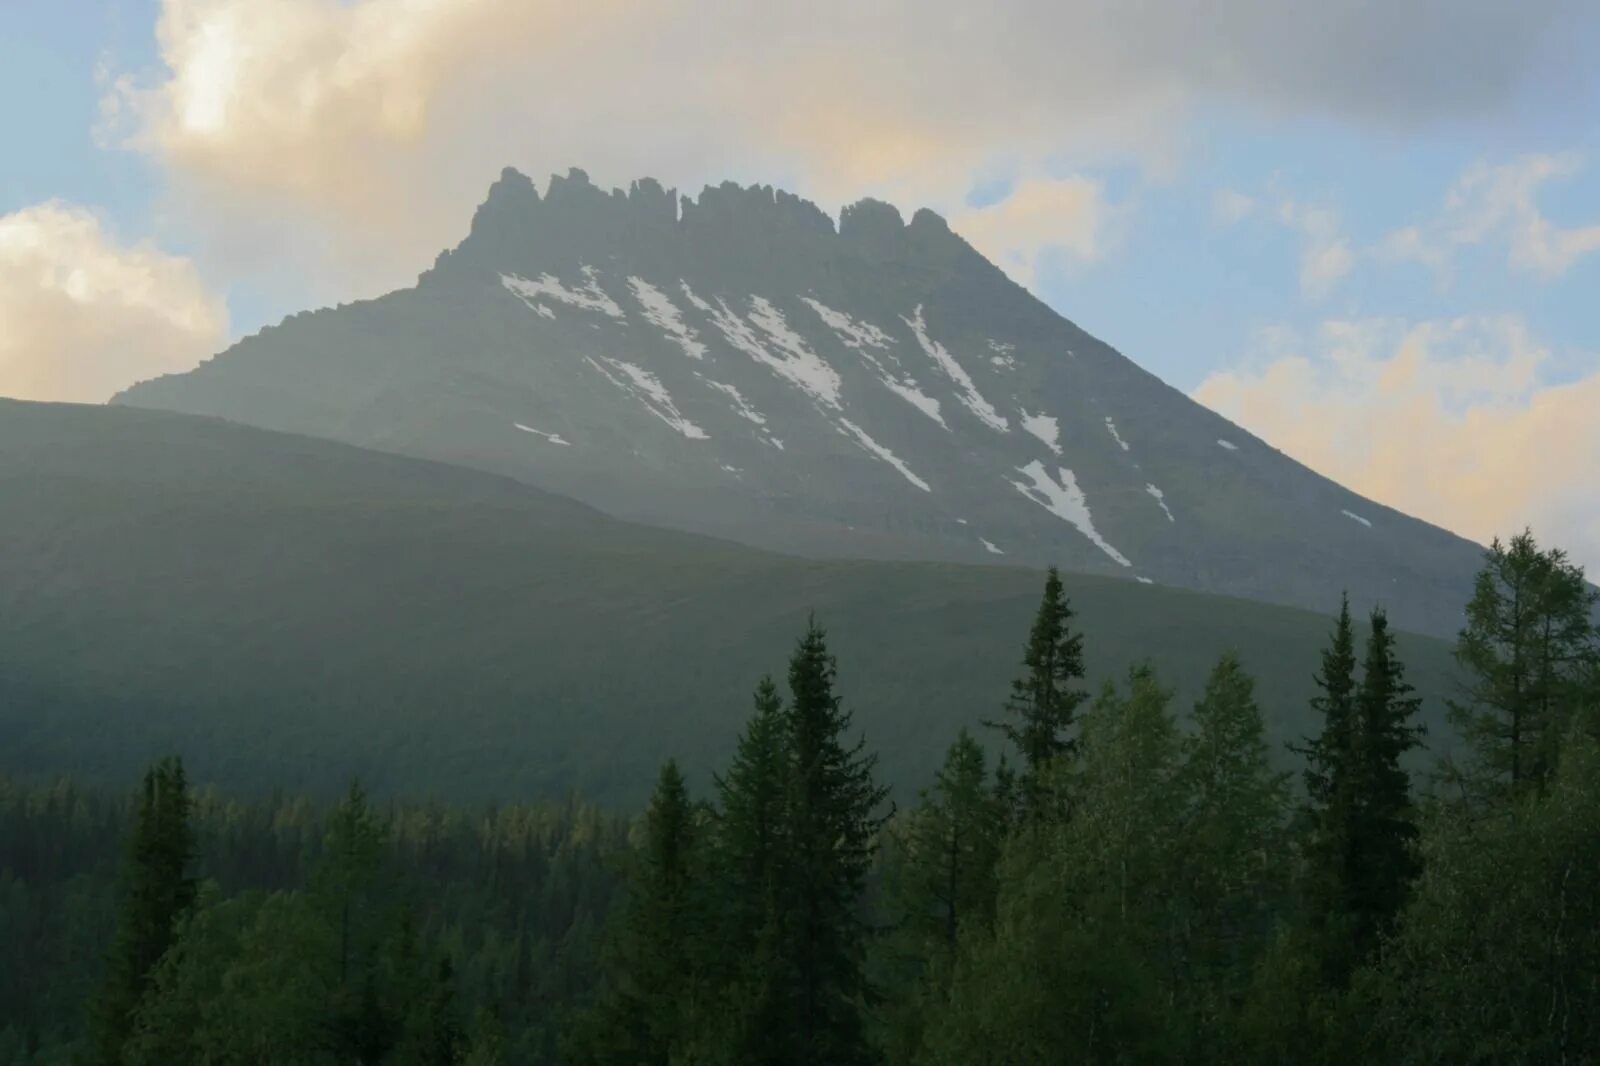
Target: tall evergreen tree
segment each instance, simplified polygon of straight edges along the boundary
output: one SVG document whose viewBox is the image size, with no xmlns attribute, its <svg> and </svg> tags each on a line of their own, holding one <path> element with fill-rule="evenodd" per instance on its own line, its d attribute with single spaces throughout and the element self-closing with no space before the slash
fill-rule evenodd
<svg viewBox="0 0 1600 1066">
<path fill-rule="evenodd" d="M 1311 707 L 1323 723 L 1319 735 L 1302 746 L 1290 748 L 1305 757 L 1304 780 L 1306 794 L 1313 808 L 1326 809 L 1333 805 L 1345 786 L 1352 732 L 1355 720 L 1356 668 L 1355 640 L 1348 599 L 1344 596 L 1329 645 L 1322 653 L 1321 666 L 1313 680 L 1320 693 L 1311 699 Z"/>
<path fill-rule="evenodd" d="M 1001 731 L 1017 748 L 1022 758 L 1019 797 L 1025 817 L 1039 816 L 1045 803 L 1044 780 L 1050 764 L 1059 756 L 1070 754 L 1076 749 L 1077 711 L 1089 697 L 1087 690 L 1079 687 L 1085 675 L 1082 634 L 1072 629 L 1073 613 L 1057 568 L 1049 568 L 1044 591 L 1024 652 L 1024 673 L 1013 681 L 1011 694 L 1006 705 L 1009 720 L 984 723 Z"/>
<path fill-rule="evenodd" d="M 790 760 L 786 846 L 791 865 L 784 887 L 782 933 L 794 981 L 792 1061 L 799 1063 L 829 1062 L 844 1065 L 872 1060 L 860 1014 L 872 992 L 864 972 L 864 927 L 858 906 L 872 860 L 887 789 L 874 782 L 875 756 L 864 752 L 864 740 L 849 746 L 845 739 L 853 719 L 836 692 L 836 662 L 827 649 L 823 630 L 813 621 L 800 641 L 789 666 L 790 701 L 786 730 Z"/>
<path fill-rule="evenodd" d="M 1316 945 L 1319 958 L 1332 955 L 1346 937 L 1345 873 L 1350 852 L 1355 800 L 1354 733 L 1356 725 L 1356 661 L 1353 625 L 1346 595 L 1314 681 L 1319 693 L 1311 699 L 1311 707 L 1321 716 L 1322 728 L 1317 736 L 1291 749 L 1306 758 L 1303 773 L 1307 803 L 1302 813 L 1306 867 L 1301 888 L 1310 943 Z M 1328 958 L 1323 968 L 1329 983 L 1341 984 L 1347 971 L 1347 960 L 1335 962 Z"/>
<path fill-rule="evenodd" d="M 92 1008 L 90 1062 L 100 1066 L 120 1066 L 142 1000 L 151 985 L 154 971 L 174 940 L 180 920 L 189 912 L 196 898 L 196 885 L 190 873 L 195 844 L 190 818 L 191 800 L 181 759 L 165 759 L 146 772 L 140 792 L 133 835 L 125 868 L 122 913 L 109 959 L 105 986 Z"/>
<path fill-rule="evenodd" d="M 781 696 L 771 677 L 764 677 L 755 690 L 753 711 L 727 771 L 715 779 L 718 799 L 711 850 L 716 954 L 707 961 L 720 992 L 721 1006 L 703 1039 L 713 1048 L 705 1054 L 715 1061 L 762 1063 L 786 1061 L 783 1006 L 789 999 L 790 972 L 781 955 L 782 892 L 789 866 L 788 833 L 790 755 L 788 728 Z"/>
<path fill-rule="evenodd" d="M 1324 731 L 1306 748 L 1310 824 L 1307 844 L 1306 913 L 1325 979 L 1332 988 L 1343 988 L 1355 966 L 1369 957 L 1403 903 L 1415 873 L 1416 816 L 1409 793 L 1409 777 L 1400 762 L 1405 753 L 1419 744 L 1420 731 L 1412 722 L 1420 703 L 1406 679 L 1384 611 L 1372 611 L 1362 679 L 1355 684 L 1353 631 L 1346 600 L 1316 683 L 1323 693 L 1312 702 L 1324 714 Z"/>
<path fill-rule="evenodd" d="M 1354 815 L 1348 864 L 1347 905 L 1353 918 L 1353 947 L 1359 957 L 1370 957 L 1406 901 L 1419 868 L 1416 856 L 1417 813 L 1410 795 L 1410 777 L 1400 762 L 1407 752 L 1421 744 L 1421 728 L 1413 723 L 1421 704 L 1407 680 L 1385 612 L 1380 607 L 1372 612 L 1362 680 L 1356 701 L 1357 719 L 1354 742 L 1356 771 Z"/>
<path fill-rule="evenodd" d="M 1542 787 L 1554 767 L 1557 747 L 1581 698 L 1586 679 L 1600 657 L 1600 634 L 1594 625 L 1597 593 L 1586 584 L 1583 570 L 1558 549 L 1541 550 L 1530 532 L 1525 531 L 1504 544 L 1497 538 L 1487 551 L 1467 611 L 1467 624 L 1459 636 L 1455 655 L 1469 677 L 1463 697 L 1450 705 L 1453 722 L 1469 742 L 1474 758 L 1468 782 L 1475 792 L 1491 800 Z"/>
<path fill-rule="evenodd" d="M 574 1056 L 598 1063 L 626 1063 L 630 1066 L 663 1066 L 676 1061 L 693 1042 L 701 980 L 702 938 L 705 932 L 697 885 L 699 828 L 683 777 L 674 760 L 668 760 L 661 772 L 647 815 L 644 844 L 631 878 L 628 900 L 611 959 L 609 987 Z"/>
</svg>

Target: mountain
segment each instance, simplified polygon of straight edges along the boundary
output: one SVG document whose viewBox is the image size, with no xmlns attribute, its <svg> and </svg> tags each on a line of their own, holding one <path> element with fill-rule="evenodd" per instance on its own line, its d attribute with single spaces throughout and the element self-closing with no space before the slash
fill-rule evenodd
<svg viewBox="0 0 1600 1066">
<path fill-rule="evenodd" d="M 834 221 L 810 203 L 771 188 L 723 185 L 682 200 L 650 179 L 608 194 L 577 171 L 552 179 L 543 198 L 525 176 L 507 169 L 476 213 L 468 237 L 409 288 L 372 301 L 296 315 L 239 343 L 193 371 L 137 385 L 116 402 L 207 415 L 486 469 L 581 500 L 616 516 L 811 556 L 1043 564 L 1324 610 L 1347 588 L 1358 608 L 1381 601 L 1400 624 L 1452 636 L 1482 552 L 1476 545 L 1340 488 L 1174 390 L 1027 294 L 925 209 L 905 223 L 894 207 L 863 200 Z"/>
<path fill-rule="evenodd" d="M 0 773 L 75 774 L 126 781 L 154 755 L 182 751 L 194 776 L 242 789 L 339 789 L 356 773 L 378 791 L 469 798 L 558 796 L 574 788 L 604 802 L 638 803 L 664 756 L 676 755 L 701 779 L 727 756 L 761 674 L 778 674 L 812 610 L 829 631 L 845 696 L 888 778 L 905 793 L 926 783 L 958 728 L 998 714 L 1041 589 L 1041 574 L 1020 568 L 928 563 L 821 561 L 785 557 L 709 538 L 637 526 L 504 477 L 212 420 L 145 410 L 0 402 Z M 1150 656 L 1187 702 L 1223 649 L 1238 648 L 1257 675 L 1275 746 L 1313 729 L 1306 703 L 1328 619 L 1308 612 L 1098 576 L 1069 576 L 1095 684 Z M 1452 666 L 1446 645 L 1407 635 L 1401 644 L 1436 727 Z"/>
</svg>

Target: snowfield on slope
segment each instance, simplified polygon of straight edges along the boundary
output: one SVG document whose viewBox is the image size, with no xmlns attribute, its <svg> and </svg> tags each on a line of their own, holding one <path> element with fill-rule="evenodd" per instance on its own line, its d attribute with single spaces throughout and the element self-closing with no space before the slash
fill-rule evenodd
<svg viewBox="0 0 1600 1066">
<path fill-rule="evenodd" d="M 1124 568 L 1133 564 L 1120 552 L 1102 537 L 1096 529 L 1084 494 L 1078 486 L 1073 472 L 1065 467 L 1058 467 L 1059 480 L 1052 476 L 1040 461 L 1035 460 L 1017 470 L 1029 478 L 1030 483 L 1011 481 L 1012 485 L 1026 497 L 1075 527 L 1100 550 Z"/>
<path fill-rule="evenodd" d="M 687 438 L 697 440 L 710 439 L 705 431 L 681 415 L 672 398 L 658 378 L 649 372 L 633 364 L 618 359 L 606 358 L 598 360 L 585 355 L 586 361 L 621 390 L 631 395 L 656 417 Z"/>
<path fill-rule="evenodd" d="M 919 344 L 928 356 L 956 386 L 961 403 L 983 422 L 999 432 L 1009 432 L 1009 423 L 980 392 L 970 376 L 952 354 L 941 344 L 929 337 L 922 304 L 918 304 L 910 318 L 902 316 L 902 320 L 911 328 Z"/>
</svg>

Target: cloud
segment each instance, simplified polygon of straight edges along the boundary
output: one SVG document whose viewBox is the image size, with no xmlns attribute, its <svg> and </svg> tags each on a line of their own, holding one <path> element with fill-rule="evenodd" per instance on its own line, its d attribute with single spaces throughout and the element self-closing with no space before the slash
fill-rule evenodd
<svg viewBox="0 0 1600 1066">
<path fill-rule="evenodd" d="M 1234 190 L 1219 190 L 1214 194 L 1212 212 L 1214 221 L 1224 226 L 1237 224 L 1252 215 L 1258 206 L 1254 198 Z"/>
<path fill-rule="evenodd" d="M 1022 285 L 1032 286 L 1043 256 L 1062 251 L 1079 262 L 1094 262 L 1106 252 L 1109 217 L 1115 210 L 1105 203 L 1102 183 L 1078 175 L 1056 179 L 1029 179 L 1018 183 L 1006 199 L 991 205 L 962 212 L 951 219 L 952 228 Z"/>
<path fill-rule="evenodd" d="M 1195 101 L 1216 100 L 1260 115 L 1318 116 L 1404 128 L 1503 109 L 1548 62 L 1546 42 L 1573 18 L 1595 21 L 1588 9 L 1565 0 L 1400 0 L 1384 5 L 1263 3 L 1258 0 L 1073 0 L 1011 0 L 980 12 L 962 0 L 821 0 L 811 5 L 752 5 L 729 0 L 253 0 L 162 0 L 157 32 L 163 70 L 150 82 L 116 77 L 105 107 L 110 140 L 144 150 L 174 177 L 174 202 L 202 216 L 197 230 L 217 234 L 206 254 L 234 264 L 284 252 L 337 259 L 375 282 L 413 271 L 463 231 L 471 207 L 503 164 L 540 174 L 581 164 L 603 182 L 619 183 L 646 173 L 683 185 L 733 176 L 781 182 L 831 205 L 869 193 L 911 206 L 956 207 L 973 174 L 1004 154 L 1032 176 L 1089 159 L 1155 162 L 1172 151 L 1173 131 Z"/>
<path fill-rule="evenodd" d="M 1295 458 L 1367 496 L 1480 541 L 1531 526 L 1542 540 L 1566 547 L 1595 574 L 1600 568 L 1600 418 L 1600 370 L 1555 385 L 1545 381 L 1552 357 L 1517 316 L 1477 317 L 1411 324 L 1390 320 L 1328 320 L 1310 338 L 1277 329 L 1251 368 L 1212 374 L 1195 392 L 1196 399 L 1251 430 Z"/>
<path fill-rule="evenodd" d="M 1253 217 L 1274 222 L 1295 232 L 1301 240 L 1299 278 L 1302 295 L 1313 301 L 1325 299 L 1354 268 L 1358 255 L 1342 231 L 1338 215 L 1330 209 L 1309 206 L 1281 194 L 1272 194 L 1270 201 L 1262 201 L 1232 190 L 1221 190 L 1213 196 L 1212 217 L 1219 225 L 1232 226 Z"/>
<path fill-rule="evenodd" d="M 0 217 L 0 395 L 32 400 L 100 402 L 137 379 L 188 368 L 218 349 L 227 333 L 227 314 L 220 300 L 205 288 L 192 264 L 147 245 L 127 246 L 116 243 L 92 212 L 53 201 Z"/>
<path fill-rule="evenodd" d="M 1337 215 L 1328 209 L 1306 207 L 1288 199 L 1279 204 L 1278 217 L 1282 223 L 1298 231 L 1302 235 L 1303 246 L 1300 269 L 1301 292 L 1309 298 L 1319 300 L 1328 296 L 1353 268 L 1356 257 L 1348 240 L 1342 235 Z"/>
<path fill-rule="evenodd" d="M 1600 250 L 1600 223 L 1566 229 L 1546 218 L 1537 202 L 1538 192 L 1545 183 L 1570 177 L 1579 172 L 1580 162 L 1575 155 L 1532 154 L 1498 166 L 1481 162 L 1469 168 L 1448 192 L 1440 216 L 1426 226 L 1411 226 L 1390 234 L 1379 247 L 1388 259 L 1419 262 L 1431 268 L 1446 285 L 1451 279 L 1454 253 L 1460 248 L 1494 243 L 1505 245 L 1509 267 L 1546 279 L 1558 279 L 1582 258 Z"/>
</svg>

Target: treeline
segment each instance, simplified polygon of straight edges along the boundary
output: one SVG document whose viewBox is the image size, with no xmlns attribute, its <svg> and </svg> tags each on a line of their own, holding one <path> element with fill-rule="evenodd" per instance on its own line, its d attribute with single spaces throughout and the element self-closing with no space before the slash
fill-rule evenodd
<svg viewBox="0 0 1600 1066">
<path fill-rule="evenodd" d="M 1318 731 L 1297 746 L 1299 774 L 1275 772 L 1252 679 L 1235 656 L 1222 657 L 1183 723 L 1154 664 L 1094 693 L 1085 688 L 1085 644 L 1059 575 L 1050 573 L 1010 697 L 983 732 L 955 737 L 943 768 L 912 810 L 894 811 L 840 695 L 823 631 L 813 624 L 796 647 L 784 684 L 762 680 L 733 760 L 699 799 L 669 761 L 645 816 L 630 828 L 576 805 L 459 814 L 439 808 L 376 809 L 357 789 L 329 813 L 299 801 L 241 806 L 190 791 L 175 761 L 152 768 L 131 810 L 70 789 L 0 792 L 0 930 L 22 947 L 0 990 L 0 1063 L 741 1064 L 1164 1062 L 1573 1063 L 1595 1061 L 1600 1044 L 1600 645 L 1595 596 L 1578 566 L 1524 534 L 1488 551 L 1457 647 L 1464 685 L 1451 709 L 1461 748 L 1415 782 L 1400 767 L 1422 738 L 1400 644 L 1379 610 L 1361 640 L 1345 606 L 1316 669 Z M 106 858 L 126 838 L 118 877 Z"/>
<path fill-rule="evenodd" d="M 435 804 L 376 806 L 356 789 L 334 806 L 291 796 L 247 803 L 183 786 L 174 764 L 153 769 L 135 796 L 113 798 L 63 782 L 44 787 L 0 783 L 0 1064 L 353 1062 L 341 1049 L 350 1038 L 394 1046 L 386 1062 L 439 1061 L 414 1057 L 419 1042 L 441 1032 L 446 1049 L 479 1049 L 479 1062 L 555 1063 L 560 1038 L 590 996 L 607 917 L 615 910 L 630 833 L 628 821 L 575 801 L 462 810 Z M 415 1027 L 431 1001 L 441 1022 L 420 1033 Z M 172 859 L 186 842 L 193 860 L 180 868 Z"/>
</svg>

